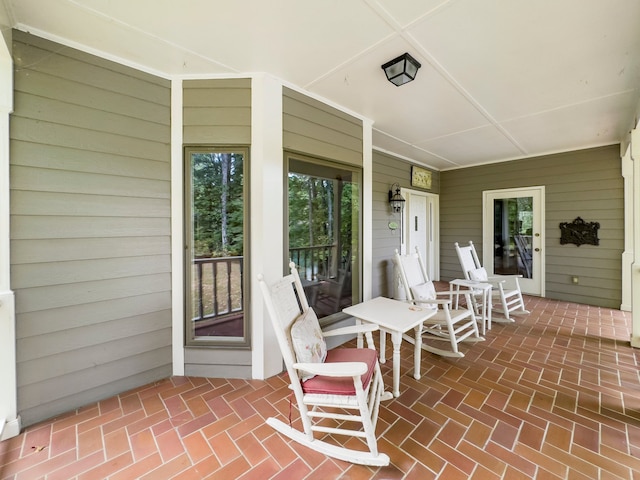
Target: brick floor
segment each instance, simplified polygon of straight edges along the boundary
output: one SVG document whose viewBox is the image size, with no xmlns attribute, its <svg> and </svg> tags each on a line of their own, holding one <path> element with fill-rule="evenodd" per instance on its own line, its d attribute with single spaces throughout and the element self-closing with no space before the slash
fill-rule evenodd
<svg viewBox="0 0 640 480">
<path fill-rule="evenodd" d="M 402 345 L 401 396 L 382 404 L 378 426 L 380 450 L 391 456 L 391 466 L 380 468 L 358 466 L 331 459 L 285 439 L 265 424 L 265 417 L 276 415 L 286 419 L 289 409 L 286 378 L 283 374 L 264 381 L 175 377 L 147 385 L 28 428 L 19 436 L 0 443 L 0 479 L 24 480 L 119 479 L 326 479 L 330 478 L 387 479 L 619 479 L 640 480 L 640 381 L 637 367 L 640 353 L 629 346 L 631 315 L 624 312 L 533 297 L 525 297 L 530 314 L 511 324 L 494 324 L 484 342 L 462 346 L 465 358 L 447 359 L 423 352 L 421 380 L 413 379 L 412 345 Z M 391 361 L 382 366 L 386 384 L 391 385 Z M 386 358 L 391 358 L 390 341 Z"/>
</svg>

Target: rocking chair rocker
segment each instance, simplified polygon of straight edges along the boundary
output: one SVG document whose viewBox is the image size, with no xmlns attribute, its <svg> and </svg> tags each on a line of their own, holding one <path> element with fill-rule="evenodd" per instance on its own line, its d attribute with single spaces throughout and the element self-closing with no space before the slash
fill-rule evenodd
<svg viewBox="0 0 640 480">
<path fill-rule="evenodd" d="M 299 411 L 303 432 L 276 418 L 268 418 L 266 422 L 280 433 L 314 450 L 329 456 L 352 463 L 375 466 L 387 466 L 390 460 L 387 455 L 378 451 L 375 433 L 380 401 L 393 398 L 391 392 L 385 392 L 372 334 L 379 327 L 369 324 L 335 329 L 327 332 L 321 331 L 314 311 L 309 306 L 294 263 L 290 263 L 291 273 L 270 285 L 265 282 L 262 274 L 258 277 L 268 313 L 276 335 Z M 324 337 L 364 332 L 369 348 L 338 348 L 326 351 Z M 351 449 L 313 437 L 314 433 L 346 435 L 364 439 L 368 451 Z M 335 420 L 335 426 L 328 424 L 329 420 Z M 350 426 L 353 422 L 357 422 L 355 429 Z"/>
<path fill-rule="evenodd" d="M 458 344 L 463 341 L 470 342 L 484 341 L 484 338 L 480 336 L 474 311 L 471 307 L 451 309 L 452 300 L 454 296 L 463 295 L 467 301 L 467 305 L 471 305 L 472 291 L 467 289 L 456 291 L 436 292 L 432 282 L 428 278 L 425 267 L 417 247 L 415 254 L 400 255 L 396 249 L 394 258 L 407 300 L 422 307 L 438 311 L 424 323 L 421 333 L 424 339 L 422 349 L 441 356 L 461 358 L 465 356 L 458 348 Z M 444 349 L 433 346 L 431 340 L 450 342 L 451 349 Z M 445 295 L 449 297 L 438 299 L 437 295 Z M 416 341 L 409 337 L 405 336 L 406 341 Z"/>
</svg>

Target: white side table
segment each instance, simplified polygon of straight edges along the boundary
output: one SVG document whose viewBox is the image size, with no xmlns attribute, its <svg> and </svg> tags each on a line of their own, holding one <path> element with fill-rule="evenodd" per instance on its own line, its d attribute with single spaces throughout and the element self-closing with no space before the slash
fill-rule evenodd
<svg viewBox="0 0 640 480">
<path fill-rule="evenodd" d="M 359 322 L 368 322 L 376 324 L 380 327 L 381 336 L 390 333 L 393 345 L 393 393 L 394 397 L 399 397 L 400 357 L 400 351 L 403 334 L 415 329 L 414 362 L 414 378 L 420 379 L 421 333 L 423 322 L 435 314 L 436 310 L 426 309 L 403 302 L 383 297 L 375 298 L 346 308 L 342 311 L 353 316 Z M 362 337 L 358 334 L 358 347 L 362 347 Z M 381 353 L 381 361 L 384 357 L 384 353 Z"/>
<path fill-rule="evenodd" d="M 482 321 L 481 335 L 485 335 L 486 331 L 491 329 L 492 322 L 491 318 L 492 302 L 492 285 L 488 283 L 484 283 L 463 279 L 456 279 L 449 282 L 450 285 L 456 287 L 456 291 L 460 291 L 460 287 L 464 287 L 471 288 L 474 292 L 470 295 L 477 295 L 479 291 L 482 293 L 481 312 L 475 312 L 480 313 Z M 458 302 L 459 296 L 456 294 L 455 306 L 456 310 L 458 307 Z"/>
</svg>

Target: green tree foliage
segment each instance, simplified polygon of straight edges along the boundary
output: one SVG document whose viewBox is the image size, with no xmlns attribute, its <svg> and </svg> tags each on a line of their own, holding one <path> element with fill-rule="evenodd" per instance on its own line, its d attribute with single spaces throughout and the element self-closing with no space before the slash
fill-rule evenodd
<svg viewBox="0 0 640 480">
<path fill-rule="evenodd" d="M 194 256 L 198 258 L 243 255 L 244 192 L 243 155 L 238 153 L 212 153 L 195 153 L 191 155 L 192 197 Z"/>
<path fill-rule="evenodd" d="M 340 180 L 315 177 L 297 173 L 290 173 L 288 190 L 289 200 L 289 240 L 290 248 L 298 248 L 333 245 L 341 248 L 340 256 L 346 256 L 350 252 L 352 239 L 352 224 L 354 215 L 358 210 L 356 205 L 358 194 L 353 183 Z M 336 230 L 339 224 L 339 232 Z"/>
</svg>

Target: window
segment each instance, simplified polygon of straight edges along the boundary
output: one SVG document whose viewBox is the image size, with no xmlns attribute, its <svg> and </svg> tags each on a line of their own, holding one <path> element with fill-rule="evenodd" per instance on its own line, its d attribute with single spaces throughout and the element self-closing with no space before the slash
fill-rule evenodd
<svg viewBox="0 0 640 480">
<path fill-rule="evenodd" d="M 361 193 L 361 173 L 359 169 L 331 162 L 290 154 L 287 156 L 288 170 L 288 253 L 287 258 L 294 262 L 298 267 L 308 300 L 320 319 L 340 316 L 342 309 L 361 300 L 360 250 L 361 240 L 360 215 Z"/>
<path fill-rule="evenodd" d="M 248 150 L 242 148 L 190 147 L 185 149 L 185 239 L 186 243 L 185 270 L 186 339 L 187 345 L 201 345 L 248 346 L 247 295 L 247 263 L 244 256 L 247 233 L 246 208 L 247 188 Z"/>
</svg>

